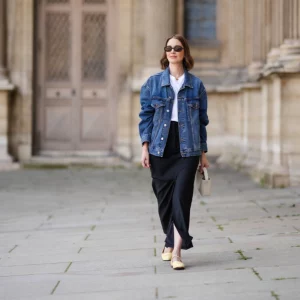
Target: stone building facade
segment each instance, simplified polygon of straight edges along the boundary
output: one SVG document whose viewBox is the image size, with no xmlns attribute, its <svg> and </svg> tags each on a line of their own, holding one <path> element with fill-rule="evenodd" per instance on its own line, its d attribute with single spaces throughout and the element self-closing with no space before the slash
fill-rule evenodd
<svg viewBox="0 0 300 300">
<path fill-rule="evenodd" d="M 166 38 L 175 33 L 184 34 L 190 42 L 192 54 L 195 60 L 195 66 L 192 72 L 203 80 L 208 92 L 208 113 L 210 121 L 208 128 L 208 155 L 217 156 L 220 164 L 228 164 L 251 173 L 254 179 L 265 185 L 280 187 L 300 184 L 300 133 L 298 129 L 300 108 L 300 0 L 88 0 L 0 0 L 0 157 L 3 161 L 12 159 L 27 163 L 37 157 L 74 156 L 104 156 L 113 154 L 130 161 L 139 161 L 141 148 L 137 130 L 140 87 L 149 75 L 159 71 L 159 62 Z"/>
</svg>

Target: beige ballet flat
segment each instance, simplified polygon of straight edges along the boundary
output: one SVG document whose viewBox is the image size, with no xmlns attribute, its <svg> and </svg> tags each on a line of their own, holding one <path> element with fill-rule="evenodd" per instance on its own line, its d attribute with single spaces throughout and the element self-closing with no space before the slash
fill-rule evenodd
<svg viewBox="0 0 300 300">
<path fill-rule="evenodd" d="M 181 261 L 181 257 L 180 257 L 176 255 L 172 255 L 170 265 L 171 263 L 171 268 L 172 266 L 174 270 L 181 270 L 185 268 L 185 266 L 183 262 Z M 172 261 L 174 257 L 176 257 L 180 259 L 180 261 L 174 261 L 174 262 Z"/>
<path fill-rule="evenodd" d="M 165 246 L 162 251 L 162 252 L 161 256 L 163 261 L 170 261 L 172 257 L 172 252 L 164 253 Z"/>
</svg>

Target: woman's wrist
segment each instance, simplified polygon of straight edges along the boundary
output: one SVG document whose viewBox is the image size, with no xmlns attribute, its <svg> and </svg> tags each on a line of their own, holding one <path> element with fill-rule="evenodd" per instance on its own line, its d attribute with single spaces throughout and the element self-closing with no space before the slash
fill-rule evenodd
<svg viewBox="0 0 300 300">
<path fill-rule="evenodd" d="M 144 149 L 147 149 L 148 150 L 149 143 L 148 142 L 144 142 L 142 145 L 143 150 Z"/>
</svg>

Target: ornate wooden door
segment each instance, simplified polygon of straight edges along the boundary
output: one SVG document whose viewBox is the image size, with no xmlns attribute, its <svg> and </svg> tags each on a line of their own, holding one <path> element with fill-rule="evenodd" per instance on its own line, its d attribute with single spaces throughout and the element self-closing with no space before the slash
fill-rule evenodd
<svg viewBox="0 0 300 300">
<path fill-rule="evenodd" d="M 112 88 L 115 82 L 115 71 L 114 60 L 112 56 L 114 44 L 114 40 L 108 38 L 113 32 L 112 14 L 114 10 L 115 1 L 101 0 L 40 0 L 37 9 L 38 22 L 37 55 L 37 83 L 36 94 L 37 116 L 37 141 L 39 152 L 56 151 L 100 151 L 112 149 L 113 139 L 115 111 L 114 105 L 116 89 Z"/>
</svg>

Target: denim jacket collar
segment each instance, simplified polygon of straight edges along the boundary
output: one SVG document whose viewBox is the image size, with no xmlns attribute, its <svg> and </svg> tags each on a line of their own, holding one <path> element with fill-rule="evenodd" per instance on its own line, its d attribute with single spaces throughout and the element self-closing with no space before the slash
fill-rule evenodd
<svg viewBox="0 0 300 300">
<path fill-rule="evenodd" d="M 161 86 L 170 86 L 170 70 L 168 66 L 163 72 L 162 74 L 161 81 Z M 184 68 L 185 77 L 183 86 L 184 84 L 185 88 L 187 86 L 193 89 L 192 80 L 191 76 L 186 68 Z"/>
</svg>

